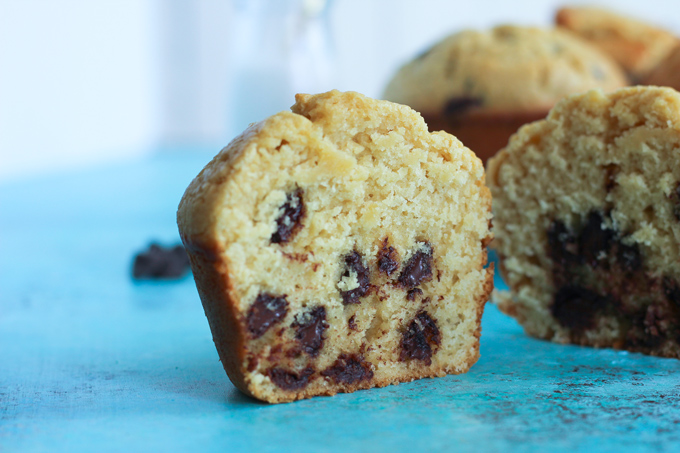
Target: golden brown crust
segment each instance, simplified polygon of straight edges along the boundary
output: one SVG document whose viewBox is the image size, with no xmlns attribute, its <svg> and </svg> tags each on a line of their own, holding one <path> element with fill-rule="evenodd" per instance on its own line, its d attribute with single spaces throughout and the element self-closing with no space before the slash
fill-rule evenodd
<svg viewBox="0 0 680 453">
<path fill-rule="evenodd" d="M 631 76 L 634 82 L 638 82 L 644 79 L 668 54 L 677 43 L 677 38 L 667 31 L 641 21 L 614 13 L 603 9 L 590 7 L 568 7 L 558 10 L 555 19 L 557 25 L 574 33 L 585 39 L 615 59 Z"/>
<path fill-rule="evenodd" d="M 245 358 L 245 335 L 240 316 L 236 309 L 238 305 L 233 299 L 235 295 L 229 281 L 229 265 L 222 259 L 223 254 L 221 249 L 217 246 L 210 246 L 195 244 L 183 234 L 182 239 L 189 256 L 196 284 L 221 362 L 227 374 L 235 386 L 245 393 L 254 396 L 245 380 L 242 364 Z"/>
</svg>

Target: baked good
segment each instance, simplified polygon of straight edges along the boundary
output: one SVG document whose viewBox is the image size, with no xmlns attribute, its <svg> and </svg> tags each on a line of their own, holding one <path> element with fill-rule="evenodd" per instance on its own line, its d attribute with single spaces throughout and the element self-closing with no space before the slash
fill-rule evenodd
<svg viewBox="0 0 680 453">
<path fill-rule="evenodd" d="M 523 127 L 488 165 L 487 178 L 493 197 L 495 248 L 498 253 L 502 272 L 511 292 L 500 295 L 498 302 L 500 309 L 516 318 L 529 334 L 556 342 L 619 348 L 667 357 L 680 357 L 680 148 L 680 94 L 670 88 L 648 87 L 630 87 L 607 94 L 597 90 L 569 97 L 559 102 L 546 119 Z"/>
<path fill-rule="evenodd" d="M 633 83 L 639 83 L 660 63 L 677 44 L 678 40 L 672 33 L 642 21 L 620 15 L 610 11 L 594 7 L 580 6 L 562 8 L 557 12 L 555 21 L 557 25 L 585 39 L 612 57 L 625 69 Z"/>
<path fill-rule="evenodd" d="M 659 63 L 650 74 L 640 82 L 645 85 L 667 86 L 680 91 L 680 45 L 676 45 L 669 53 L 664 60 Z"/>
<path fill-rule="evenodd" d="M 282 112 L 252 126 L 223 149 L 190 184 L 179 206 L 178 223 L 181 237 L 188 251 L 196 282 L 222 363 L 233 383 L 244 392 L 267 402 L 282 402 L 466 371 L 478 358 L 481 314 L 492 285 L 492 269 L 486 267 L 486 246 L 490 240 L 490 199 L 481 162 L 453 136 L 442 132 L 430 133 L 421 117 L 408 107 L 371 99 L 358 94 L 334 91 L 317 95 L 298 95 L 291 112 Z"/>
<path fill-rule="evenodd" d="M 512 26 L 500 26 L 487 31 L 466 30 L 449 36 L 401 68 L 389 82 L 384 93 L 384 99 L 408 105 L 421 113 L 431 130 L 444 130 L 453 134 L 485 161 L 506 144 L 509 137 L 523 124 L 545 117 L 552 106 L 563 96 L 597 87 L 610 90 L 625 86 L 627 82 L 622 70 L 609 58 L 579 38 L 559 30 Z"/>
</svg>

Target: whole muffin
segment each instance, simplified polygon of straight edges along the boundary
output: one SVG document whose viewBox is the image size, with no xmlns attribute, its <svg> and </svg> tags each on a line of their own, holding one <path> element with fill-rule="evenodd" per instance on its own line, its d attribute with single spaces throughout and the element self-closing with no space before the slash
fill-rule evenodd
<svg viewBox="0 0 680 453">
<path fill-rule="evenodd" d="M 630 87 L 607 94 L 597 90 L 569 97 L 559 102 L 546 119 L 524 126 L 488 164 L 487 179 L 493 198 L 495 248 L 499 255 L 502 273 L 511 290 L 497 299 L 500 309 L 517 319 L 529 334 L 556 342 L 625 349 L 660 356 L 680 358 L 680 145 L 680 93 L 669 88 L 651 87 Z"/>
<path fill-rule="evenodd" d="M 449 36 L 401 68 L 385 88 L 384 99 L 408 105 L 421 113 L 431 130 L 444 130 L 453 134 L 485 161 L 506 144 L 509 138 L 521 125 L 544 117 L 555 103 L 566 95 L 598 87 L 608 91 L 625 86 L 627 82 L 623 71 L 607 56 L 579 38 L 560 30 L 512 26 L 500 26 L 487 31 L 466 30 Z"/>
<path fill-rule="evenodd" d="M 178 224 L 221 361 L 233 383 L 247 394 L 268 402 L 292 401 L 317 395 L 327 395 L 466 371 L 478 360 L 481 315 L 493 283 L 493 266 L 486 267 L 486 247 L 490 241 L 491 201 L 481 162 L 453 136 L 442 132 L 430 133 L 419 114 L 406 106 L 370 99 L 359 94 L 333 91 L 317 95 L 297 95 L 292 111 L 279 113 L 251 126 L 221 151 L 189 185 L 178 209 Z"/>
<path fill-rule="evenodd" d="M 623 67 L 630 77 L 631 82 L 636 83 L 642 82 L 657 65 L 667 57 L 670 52 L 677 44 L 678 40 L 674 35 L 667 31 L 641 21 L 614 13 L 610 11 L 592 7 L 564 7 L 557 12 L 555 21 L 557 25 L 585 39 L 609 55 Z"/>
</svg>

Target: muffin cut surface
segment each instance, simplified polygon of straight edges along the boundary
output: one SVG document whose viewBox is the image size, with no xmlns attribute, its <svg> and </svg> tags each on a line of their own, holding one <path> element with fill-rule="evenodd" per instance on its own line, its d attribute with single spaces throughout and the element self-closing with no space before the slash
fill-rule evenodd
<svg viewBox="0 0 680 453">
<path fill-rule="evenodd" d="M 608 95 L 595 91 L 566 98 L 553 109 L 547 119 L 523 127 L 504 150 L 489 163 L 488 178 L 494 199 L 495 235 L 494 247 L 498 250 L 502 272 L 512 292 L 500 298 L 499 305 L 502 310 L 518 319 L 528 333 L 545 339 L 602 347 L 612 347 L 669 357 L 680 357 L 680 220 L 680 94 L 668 88 L 638 87 L 619 90 Z"/>
<path fill-rule="evenodd" d="M 252 126 L 217 155 L 189 186 L 179 206 L 178 220 L 181 236 L 189 253 L 196 282 L 222 363 L 233 383 L 244 392 L 264 401 L 281 402 L 466 371 L 478 358 L 481 313 L 492 284 L 492 269 L 484 269 L 489 232 L 490 199 L 481 162 L 455 138 L 445 133 L 430 134 L 419 115 L 407 107 L 350 93 L 331 92 L 315 96 L 298 95 L 291 112 L 282 112 Z"/>
</svg>

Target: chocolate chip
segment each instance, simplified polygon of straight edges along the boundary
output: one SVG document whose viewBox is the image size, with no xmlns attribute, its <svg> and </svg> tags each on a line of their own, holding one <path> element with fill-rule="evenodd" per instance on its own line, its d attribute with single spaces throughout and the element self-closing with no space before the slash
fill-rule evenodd
<svg viewBox="0 0 680 453">
<path fill-rule="evenodd" d="M 248 329 L 254 338 L 259 338 L 273 325 L 282 321 L 288 311 L 288 303 L 286 299 L 287 295 L 276 296 L 266 293 L 260 293 L 253 304 L 249 309 L 247 316 Z"/>
<path fill-rule="evenodd" d="M 619 169 L 619 167 L 615 164 L 610 164 L 605 167 L 605 188 L 606 192 L 610 192 L 616 185 L 616 175 Z"/>
<path fill-rule="evenodd" d="M 356 316 L 357 315 L 353 315 L 349 318 L 348 323 L 348 327 L 350 330 L 357 331 Z"/>
<path fill-rule="evenodd" d="M 671 197 L 672 202 L 674 203 L 673 208 L 673 213 L 676 219 L 676 220 L 680 221 L 680 182 L 676 187 L 676 188 Z"/>
<path fill-rule="evenodd" d="M 399 266 L 398 257 L 396 251 L 393 247 L 389 245 L 389 241 L 387 237 L 383 239 L 382 245 L 378 253 L 377 258 L 378 268 L 379 272 L 382 272 L 389 276 L 397 270 Z"/>
<path fill-rule="evenodd" d="M 433 250 L 430 244 L 425 242 L 420 250 L 416 251 L 406 263 L 398 279 L 399 284 L 403 287 L 408 288 L 412 288 L 417 286 L 424 281 L 430 280 L 432 277 L 432 272 Z"/>
<path fill-rule="evenodd" d="M 294 236 L 302 227 L 301 222 L 306 212 L 305 205 L 303 198 L 303 191 L 300 187 L 293 192 L 287 194 L 286 201 L 281 207 L 282 212 L 276 220 L 277 227 L 276 231 L 272 234 L 271 243 L 286 243 L 291 240 Z"/>
<path fill-rule="evenodd" d="M 361 254 L 356 251 L 354 251 L 344 258 L 346 269 L 342 276 L 344 278 L 348 278 L 355 273 L 358 284 L 357 288 L 340 292 L 344 305 L 353 304 L 360 304 L 360 298 L 366 295 L 371 288 L 368 268 L 364 264 Z"/>
<path fill-rule="evenodd" d="M 677 282 L 673 279 L 667 276 L 662 279 L 662 285 L 665 296 L 670 305 L 676 307 L 680 310 L 680 287 Z"/>
<path fill-rule="evenodd" d="M 331 379 L 337 384 L 351 384 L 363 381 L 373 379 L 373 373 L 369 364 L 365 362 L 361 356 L 341 354 L 332 366 L 321 372 L 322 375 Z"/>
<path fill-rule="evenodd" d="M 572 232 L 568 229 L 564 223 L 556 219 L 550 226 L 547 231 L 548 249 L 548 254 L 555 264 L 563 267 L 579 261 L 578 254 L 578 244 L 576 239 Z"/>
<path fill-rule="evenodd" d="M 400 357 L 400 361 L 415 360 L 423 360 L 427 365 L 431 365 L 431 358 L 433 354 L 433 350 L 441 341 L 441 335 L 435 321 L 424 311 L 420 311 L 409 324 L 406 331 L 402 334 Z"/>
<path fill-rule="evenodd" d="M 298 390 L 307 386 L 309 382 L 309 378 L 313 375 L 314 371 L 312 367 L 307 367 L 299 373 L 297 373 L 280 368 L 273 368 L 268 371 L 268 375 L 272 382 L 283 390 Z"/>
<path fill-rule="evenodd" d="M 652 304 L 647 307 L 643 323 L 645 327 L 645 333 L 648 338 L 660 339 L 666 334 L 666 330 L 663 324 L 664 317 L 661 309 L 657 306 Z"/>
<path fill-rule="evenodd" d="M 467 113 L 469 110 L 483 105 L 483 99 L 476 97 L 466 96 L 450 98 L 445 105 L 443 111 L 443 116 L 458 116 Z"/>
<path fill-rule="evenodd" d="M 135 279 L 176 279 L 185 275 L 190 270 L 190 264 L 188 256 L 183 246 L 179 245 L 172 247 L 164 247 L 156 243 L 151 243 L 146 251 L 138 253 L 134 259 L 132 274 Z"/>
<path fill-rule="evenodd" d="M 615 235 L 612 230 L 607 229 L 604 225 L 604 220 L 601 214 L 595 210 L 589 213 L 587 221 L 579 235 L 579 253 L 586 263 L 592 266 L 597 266 L 601 261 L 606 263 L 606 258 L 614 242 Z"/>
<path fill-rule="evenodd" d="M 665 339 L 667 334 L 664 322 L 664 317 L 660 308 L 656 305 L 652 304 L 629 316 L 631 321 L 631 325 L 626 334 L 625 340 L 628 347 L 637 348 L 657 348 L 662 344 Z"/>
<path fill-rule="evenodd" d="M 634 272 L 640 270 L 642 267 L 642 259 L 639 248 L 637 243 L 627 245 L 621 242 L 618 242 L 617 251 L 617 260 L 623 269 L 628 272 Z"/>
<path fill-rule="evenodd" d="M 551 310 L 553 316 L 561 326 L 578 331 L 588 330 L 595 326 L 595 318 L 596 314 L 605 308 L 611 303 L 609 298 L 577 285 L 567 285 L 560 288 L 555 295 Z"/>
<path fill-rule="evenodd" d="M 324 306 L 319 306 L 297 317 L 291 326 L 296 329 L 295 339 L 300 343 L 301 348 L 311 356 L 316 357 L 319 353 L 323 345 L 324 339 L 324 333 L 328 326 L 326 319 L 326 310 Z"/>
<path fill-rule="evenodd" d="M 407 300 L 411 301 L 415 300 L 418 295 L 422 296 L 423 292 L 420 288 L 415 288 L 408 290 L 406 297 Z"/>
</svg>

